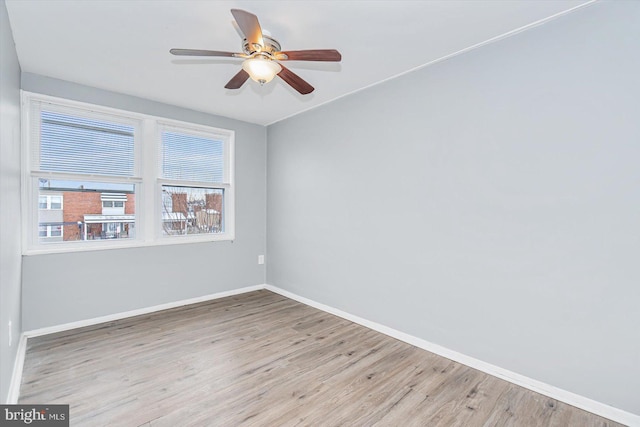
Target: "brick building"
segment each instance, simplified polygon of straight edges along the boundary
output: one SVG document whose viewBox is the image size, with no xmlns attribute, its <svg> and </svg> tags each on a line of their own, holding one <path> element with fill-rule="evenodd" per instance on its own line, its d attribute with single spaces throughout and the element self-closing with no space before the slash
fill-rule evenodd
<svg viewBox="0 0 640 427">
<path fill-rule="evenodd" d="M 86 191 L 53 191 L 41 190 L 39 197 L 39 236 L 42 241 L 62 241 L 125 238 L 134 236 L 135 228 L 135 194 L 90 192 Z"/>
<path fill-rule="evenodd" d="M 163 193 L 163 229 L 166 234 L 192 234 L 218 232 L 222 229 L 221 217 L 223 196 L 222 193 L 201 193 L 201 191 L 182 192 L 176 191 L 168 191 Z"/>
<path fill-rule="evenodd" d="M 39 196 L 39 237 L 41 241 L 46 242 L 105 239 L 129 238 L 135 236 L 135 194 L 89 191 L 57 191 L 41 189 Z M 188 193 L 174 190 L 163 194 L 163 230 L 165 234 L 192 234 L 218 232 L 222 231 L 222 209 L 223 193 Z"/>
</svg>

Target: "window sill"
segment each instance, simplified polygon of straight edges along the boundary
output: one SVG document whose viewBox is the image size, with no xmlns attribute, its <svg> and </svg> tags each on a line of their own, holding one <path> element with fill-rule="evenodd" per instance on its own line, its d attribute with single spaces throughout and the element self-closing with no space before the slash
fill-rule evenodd
<svg viewBox="0 0 640 427">
<path fill-rule="evenodd" d="M 157 240 L 149 241 L 134 240 L 127 242 L 107 242 L 103 241 L 93 242 L 69 242 L 62 245 L 54 244 L 24 250 L 22 255 L 27 256 L 47 254 L 68 253 L 94 251 L 98 251 L 147 247 L 168 246 L 184 244 L 193 244 L 213 242 L 234 242 L 235 236 L 227 234 L 212 236 L 181 236 L 163 237 Z"/>
</svg>

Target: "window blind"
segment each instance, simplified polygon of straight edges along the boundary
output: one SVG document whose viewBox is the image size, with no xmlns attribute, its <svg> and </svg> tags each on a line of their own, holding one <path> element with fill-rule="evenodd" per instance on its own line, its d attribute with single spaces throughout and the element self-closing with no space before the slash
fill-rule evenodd
<svg viewBox="0 0 640 427">
<path fill-rule="evenodd" d="M 169 179 L 213 183 L 224 183 L 224 142 L 211 138 L 169 131 L 162 131 L 162 174 L 163 178 Z"/>
<path fill-rule="evenodd" d="M 40 112 L 40 142 L 39 169 L 45 171 L 130 177 L 134 175 L 134 127 L 127 125 L 44 110 Z"/>
</svg>

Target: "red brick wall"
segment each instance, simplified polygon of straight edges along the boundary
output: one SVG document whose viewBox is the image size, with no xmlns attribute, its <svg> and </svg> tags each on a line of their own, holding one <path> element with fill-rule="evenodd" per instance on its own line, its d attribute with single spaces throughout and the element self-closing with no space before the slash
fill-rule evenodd
<svg viewBox="0 0 640 427">
<path fill-rule="evenodd" d="M 125 214 L 130 215 L 135 214 L 135 194 L 127 194 L 127 200 L 125 204 Z"/>
<path fill-rule="evenodd" d="M 216 193 L 212 194 L 207 194 L 205 195 L 206 199 L 205 198 L 206 204 L 206 209 L 213 209 L 220 213 L 222 212 L 222 194 L 219 194 Z"/>
<path fill-rule="evenodd" d="M 84 221 L 84 214 L 94 214 L 98 215 L 102 214 L 102 207 L 101 194 L 97 192 L 63 192 L 63 219 L 64 223 Z M 80 233 L 84 233 L 84 229 L 77 226 L 68 224 L 64 226 L 63 236 L 63 240 L 79 240 L 83 238 Z M 135 214 L 135 194 L 127 194 L 127 200 L 125 204 L 125 214 Z M 90 232 L 98 235 L 102 232 L 102 228 L 101 224 L 91 224 Z"/>
<path fill-rule="evenodd" d="M 84 214 L 102 214 L 102 209 L 101 194 L 90 192 L 63 192 L 63 221 L 66 223 L 71 222 L 84 221 Z M 79 226 L 64 225 L 63 240 L 77 240 L 81 239 Z"/>
<path fill-rule="evenodd" d="M 172 201 L 172 212 L 181 212 L 186 215 L 188 211 L 187 206 L 187 193 L 171 193 Z"/>
</svg>

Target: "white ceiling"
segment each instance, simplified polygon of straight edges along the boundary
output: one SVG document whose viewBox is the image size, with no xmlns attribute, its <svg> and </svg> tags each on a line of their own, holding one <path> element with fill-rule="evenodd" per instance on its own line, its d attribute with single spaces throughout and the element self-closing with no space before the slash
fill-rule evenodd
<svg viewBox="0 0 640 427">
<path fill-rule="evenodd" d="M 129 1 L 121 0 L 6 0 L 21 70 L 263 125 L 272 123 L 468 48 L 587 3 L 583 0 L 542 1 L 538 0 L 454 1 L 251 1 L 161 0 Z M 202 58 L 178 57 L 168 54 L 171 47 L 241 52 L 241 39 L 233 24 L 230 8 L 240 8 L 256 14 L 262 27 L 281 43 L 283 50 L 335 48 L 343 54 L 342 63 L 328 63 L 289 61 L 285 64 L 317 89 L 311 94 L 303 97 L 278 78 L 263 87 L 250 80 L 238 91 L 223 89 L 226 83 L 240 68 L 241 60 L 232 58 Z"/>
</svg>

